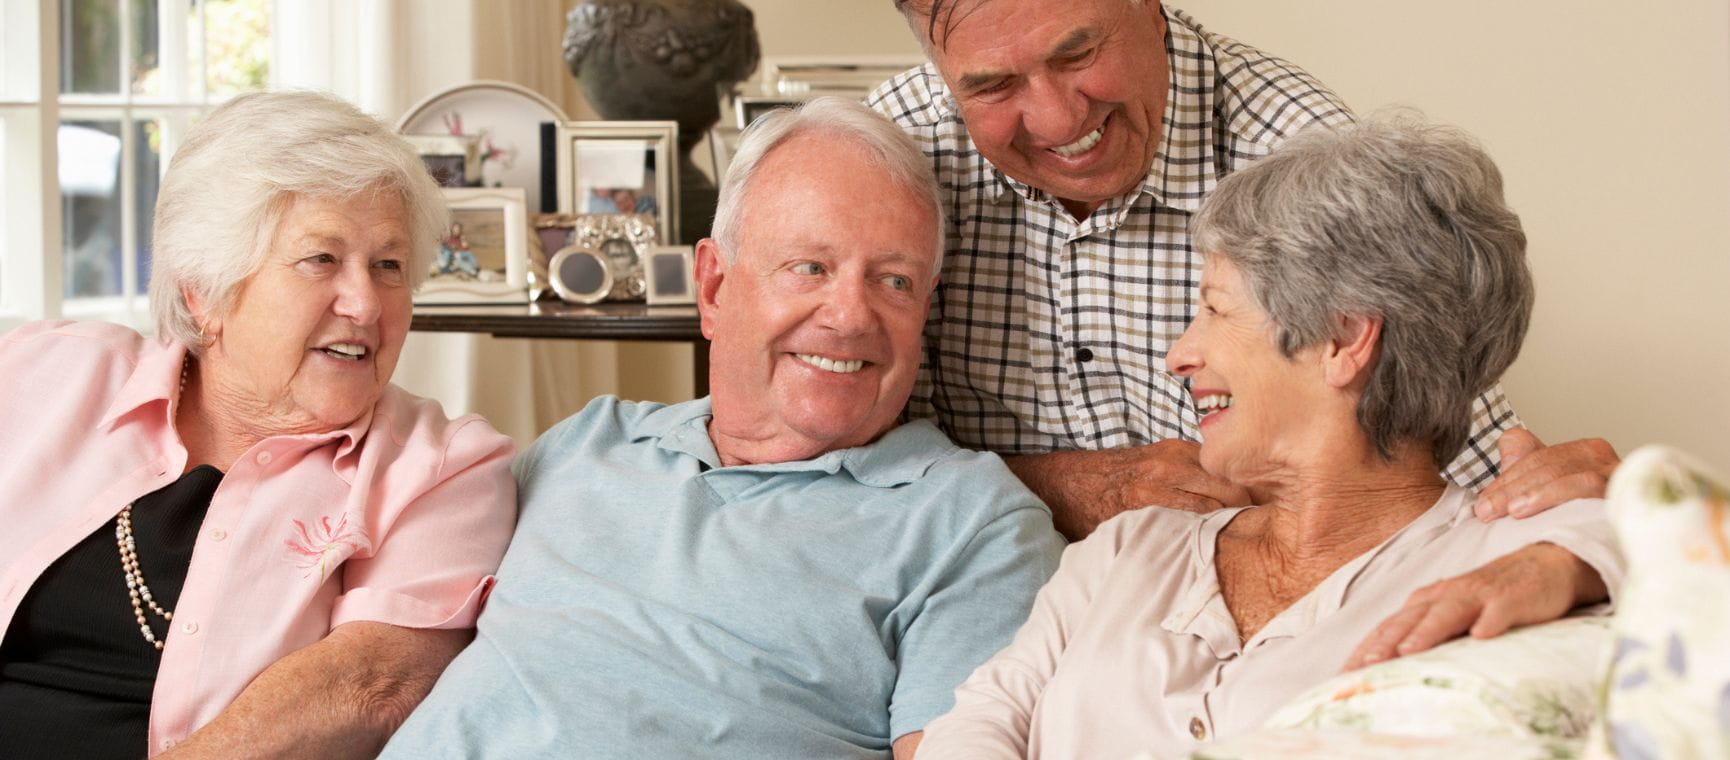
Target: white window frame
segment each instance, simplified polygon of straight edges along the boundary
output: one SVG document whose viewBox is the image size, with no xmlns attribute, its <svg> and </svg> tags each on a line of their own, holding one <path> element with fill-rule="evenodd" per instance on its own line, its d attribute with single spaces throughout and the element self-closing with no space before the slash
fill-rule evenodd
<svg viewBox="0 0 1730 760">
<path fill-rule="evenodd" d="M 206 71 L 188 72 L 187 37 L 197 41 L 199 68 L 209 66 L 205 45 L 203 0 L 157 0 L 161 94 L 133 95 L 131 0 L 118 0 L 120 92 L 111 94 L 60 94 L 60 0 L 0 0 L 0 123 L 6 189 L 0 191 L 0 331 L 32 319 L 61 317 L 113 321 L 150 331 L 148 300 L 138 279 L 137 259 L 150 233 L 138 225 L 136 159 L 135 124 L 155 120 L 161 124 L 161 166 L 163 170 L 195 119 L 228 98 L 209 94 Z M 63 120 L 120 122 L 121 295 L 66 299 L 65 295 L 61 194 L 58 179 L 58 127 Z M 195 8 L 198 12 L 190 30 L 186 21 Z"/>
</svg>

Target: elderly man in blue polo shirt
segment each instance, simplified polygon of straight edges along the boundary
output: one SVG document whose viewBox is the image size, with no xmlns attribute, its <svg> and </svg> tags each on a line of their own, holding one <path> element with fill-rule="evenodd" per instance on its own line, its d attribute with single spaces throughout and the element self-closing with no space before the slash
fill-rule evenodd
<svg viewBox="0 0 1730 760">
<path fill-rule="evenodd" d="M 823 98 L 794 111 L 765 116 L 746 135 L 722 185 L 714 235 L 696 248 L 703 333 L 711 339 L 711 397 L 670 406 L 602 398 L 542 436 L 517 462 L 522 517 L 473 642 L 386 748 L 385 757 L 609 757 L 910 758 L 924 725 L 950 708 L 954 686 L 1009 640 L 1057 563 L 1062 544 L 1046 509 L 993 454 L 958 449 L 928 420 L 896 425 L 920 364 L 922 329 L 941 251 L 939 195 L 923 155 L 896 126 L 855 102 Z"/>
</svg>

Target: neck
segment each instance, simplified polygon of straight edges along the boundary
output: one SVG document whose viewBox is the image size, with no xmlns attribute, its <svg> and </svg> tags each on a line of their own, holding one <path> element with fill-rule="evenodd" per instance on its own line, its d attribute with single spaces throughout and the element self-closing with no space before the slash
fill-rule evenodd
<svg viewBox="0 0 1730 760">
<path fill-rule="evenodd" d="M 284 425 L 281 415 L 253 399 L 251 395 L 237 392 L 221 371 L 220 363 L 197 359 L 188 354 L 175 422 L 176 430 L 188 454 L 184 472 L 205 464 L 227 472 L 233 463 L 260 441 L 271 436 L 318 432 L 317 424 Z"/>
<path fill-rule="evenodd" d="M 1382 459 L 1366 441 L 1352 453 L 1288 470 L 1287 474 L 1249 486 L 1255 517 L 1245 523 L 1265 545 L 1297 563 L 1340 564 L 1377 545 L 1432 507 L 1447 487 L 1428 452 L 1415 445 L 1401 445 L 1391 459 Z"/>
</svg>

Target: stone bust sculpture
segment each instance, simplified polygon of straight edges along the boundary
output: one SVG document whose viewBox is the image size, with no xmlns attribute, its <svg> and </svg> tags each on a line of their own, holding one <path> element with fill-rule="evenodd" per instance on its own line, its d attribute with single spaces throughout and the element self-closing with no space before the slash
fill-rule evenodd
<svg viewBox="0 0 1730 760">
<path fill-rule="evenodd" d="M 715 186 L 691 163 L 690 151 L 719 119 L 719 87 L 728 87 L 749 77 L 759 63 L 760 51 L 751 10 L 736 0 L 580 0 L 568 14 L 562 55 L 587 100 L 607 120 L 675 120 L 679 126 L 679 207 L 681 243 L 693 243 L 708 232 L 715 205 Z"/>
</svg>

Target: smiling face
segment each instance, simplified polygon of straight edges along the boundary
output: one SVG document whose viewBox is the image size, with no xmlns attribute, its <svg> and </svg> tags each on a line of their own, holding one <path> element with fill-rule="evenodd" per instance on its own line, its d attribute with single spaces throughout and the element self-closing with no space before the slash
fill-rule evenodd
<svg viewBox="0 0 1730 760">
<path fill-rule="evenodd" d="M 703 332 L 711 342 L 712 437 L 725 464 L 793 461 L 870 442 L 893 426 L 910 393 L 920 362 L 921 331 L 935 278 L 936 220 L 933 210 L 871 163 L 860 149 L 837 137 L 807 132 L 787 139 L 767 154 L 745 189 L 733 263 L 725 263 L 718 242 L 705 238 L 696 250 Z"/>
<path fill-rule="evenodd" d="M 1008 176 L 1063 200 L 1069 211 L 1084 214 L 1142 184 L 1151 166 L 1160 135 L 1170 78 L 1165 43 L 1166 23 L 1158 2 L 1148 1 L 1134 6 L 1126 0 L 953 0 L 955 13 L 946 34 L 942 19 L 928 50 L 956 98 L 969 133 L 983 156 Z M 926 18 L 915 15 L 916 34 L 925 34 Z"/>
<path fill-rule="evenodd" d="M 1206 471 L 1240 484 L 1253 483 L 1297 460 L 1308 460 L 1314 453 L 1321 434 L 1338 415 L 1345 414 L 1344 425 L 1355 429 L 1352 400 L 1328 382 L 1318 348 L 1304 348 L 1288 359 L 1276 346 L 1272 321 L 1256 302 L 1236 267 L 1222 256 L 1210 255 L 1205 260 L 1197 315 L 1166 357 L 1169 371 L 1191 380 L 1191 391 L 1201 415 L 1201 464 Z"/>
<path fill-rule="evenodd" d="M 229 422 L 270 434 L 321 432 L 345 427 L 372 407 L 393 373 L 412 314 L 407 272 L 411 236 L 402 200 L 394 191 L 368 191 L 354 198 L 336 199 L 293 197 L 288 200 L 260 269 L 238 287 L 233 306 L 226 314 L 203 318 L 201 305 L 190 301 L 212 341 L 199 363 L 202 383 L 214 413 L 229 415 Z"/>
</svg>

